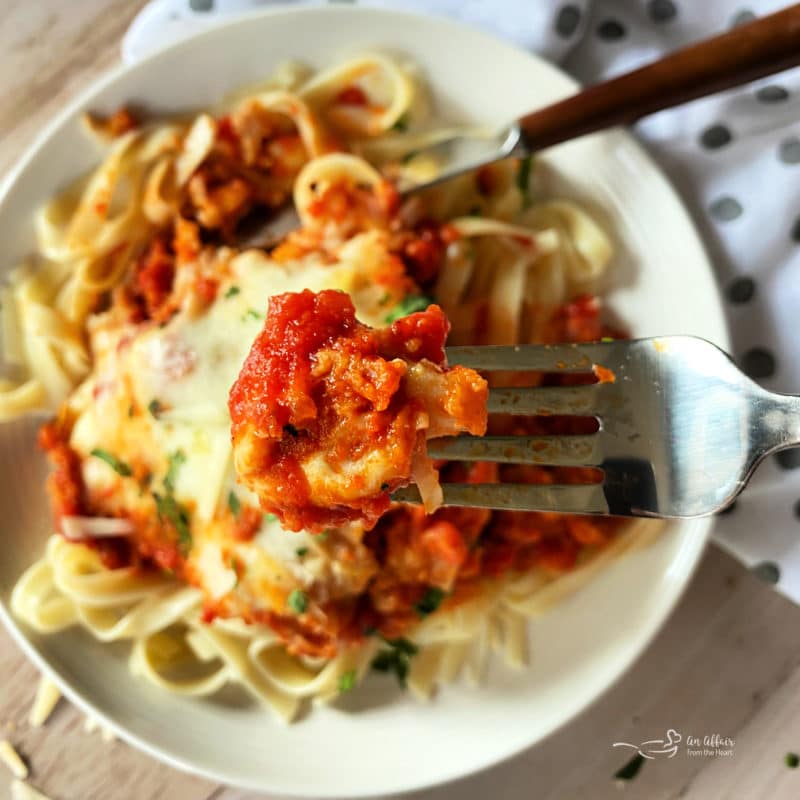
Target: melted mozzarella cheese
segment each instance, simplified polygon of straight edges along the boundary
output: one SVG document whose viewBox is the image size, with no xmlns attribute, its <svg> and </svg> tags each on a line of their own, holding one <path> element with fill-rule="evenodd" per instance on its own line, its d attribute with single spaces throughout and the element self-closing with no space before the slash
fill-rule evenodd
<svg viewBox="0 0 800 800">
<path fill-rule="evenodd" d="M 386 270 L 391 261 L 382 234 L 367 233 L 346 242 L 336 263 L 325 263 L 317 253 L 289 263 L 277 263 L 259 251 L 246 251 L 230 260 L 214 302 L 205 309 L 190 301 L 163 326 L 148 323 L 138 327 L 99 317 L 92 334 L 94 369 L 92 375 L 72 396 L 70 405 L 76 415 L 70 445 L 83 456 L 82 475 L 90 497 L 107 512 L 127 514 L 150 502 L 147 491 L 162 491 L 171 456 L 183 455 L 172 476 L 174 498 L 191 510 L 192 545 L 187 557 L 189 573 L 212 601 L 236 594 L 235 609 L 284 611 L 287 594 L 295 587 L 311 588 L 323 598 L 364 583 L 374 567 L 371 555 L 360 545 L 361 529 L 356 525 L 343 536 L 356 558 L 344 566 L 329 555 L 330 547 L 308 533 L 285 532 L 273 518 L 266 517 L 250 542 L 236 541 L 231 528 L 233 517 L 227 510 L 231 493 L 241 505 L 258 506 L 256 495 L 236 483 L 232 462 L 227 395 L 263 323 L 269 296 L 289 291 L 339 289 L 352 294 L 359 317 L 368 324 L 381 324 L 385 315 L 385 287 L 369 279 L 373 270 Z M 152 482 L 145 489 L 130 477 L 121 477 L 108 462 L 88 455 L 96 448 L 107 452 L 127 465 L 152 472 Z"/>
</svg>

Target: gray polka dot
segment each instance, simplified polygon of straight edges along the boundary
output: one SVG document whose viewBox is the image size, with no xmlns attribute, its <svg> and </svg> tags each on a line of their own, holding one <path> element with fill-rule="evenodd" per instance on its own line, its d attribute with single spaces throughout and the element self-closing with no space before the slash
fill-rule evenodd
<svg viewBox="0 0 800 800">
<path fill-rule="evenodd" d="M 747 303 L 754 297 L 756 285 L 752 278 L 746 276 L 735 279 L 728 287 L 727 292 L 727 296 L 730 302 L 737 304 Z"/>
<path fill-rule="evenodd" d="M 761 102 L 766 103 L 770 103 L 781 102 L 787 100 L 789 96 L 789 92 L 784 88 L 777 85 L 770 85 L 759 88 L 756 92 L 756 99 Z"/>
<path fill-rule="evenodd" d="M 783 450 L 775 454 L 775 460 L 781 468 L 787 470 L 800 468 L 800 447 Z"/>
<path fill-rule="evenodd" d="M 206 12 L 212 10 L 214 5 L 214 0 L 189 0 L 189 6 L 192 11 Z"/>
<path fill-rule="evenodd" d="M 576 31 L 580 22 L 581 14 L 581 9 L 574 5 L 565 5 L 558 12 L 555 22 L 555 30 L 561 36 L 566 38 L 572 36 Z"/>
<path fill-rule="evenodd" d="M 781 573 L 779 567 L 775 562 L 769 561 L 764 561 L 753 567 L 751 571 L 757 577 L 765 582 L 772 584 L 776 584 L 779 582 Z"/>
<path fill-rule="evenodd" d="M 788 164 L 795 164 L 800 163 L 800 138 L 796 137 L 790 137 L 780 142 L 778 150 L 778 157 L 781 162 Z"/>
<path fill-rule="evenodd" d="M 793 224 L 791 231 L 791 237 L 794 242 L 800 244 L 800 217 L 798 217 Z"/>
<path fill-rule="evenodd" d="M 702 146 L 708 149 L 718 149 L 730 143 L 732 139 L 732 135 L 729 129 L 724 125 L 720 124 L 716 124 L 709 127 L 703 131 L 700 137 L 700 142 Z"/>
<path fill-rule="evenodd" d="M 672 0 L 651 0 L 648 4 L 649 14 L 654 22 L 661 23 L 669 21 L 675 18 L 677 14 L 677 8 Z"/>
<path fill-rule="evenodd" d="M 752 21 L 756 19 L 756 15 L 750 10 L 744 9 L 737 12 L 732 19 L 732 26 L 735 27 Z"/>
<path fill-rule="evenodd" d="M 748 351 L 742 356 L 740 365 L 745 374 L 754 379 L 765 379 L 773 376 L 776 369 L 776 362 L 774 356 L 766 349 L 759 347 L 755 347 Z"/>
<path fill-rule="evenodd" d="M 617 41 L 625 37 L 626 31 L 625 27 L 617 20 L 613 19 L 607 19 L 599 24 L 597 30 L 597 35 L 602 39 L 606 41 Z"/>
<path fill-rule="evenodd" d="M 728 222 L 736 219 L 743 213 L 743 209 L 741 205 L 735 198 L 728 196 L 722 196 L 713 201 L 709 208 L 710 213 L 717 221 Z"/>
</svg>

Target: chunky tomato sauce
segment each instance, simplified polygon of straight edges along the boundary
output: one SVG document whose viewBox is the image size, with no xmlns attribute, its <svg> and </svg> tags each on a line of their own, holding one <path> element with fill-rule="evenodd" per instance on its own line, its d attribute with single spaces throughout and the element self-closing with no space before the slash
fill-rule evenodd
<svg viewBox="0 0 800 800">
<path fill-rule="evenodd" d="M 444 343 L 450 326 L 438 305 L 402 318 L 383 329 L 372 329 L 358 322 L 349 295 L 330 290 L 315 294 L 309 291 L 271 297 L 267 318 L 230 393 L 229 404 L 237 472 L 242 481 L 260 496 L 264 510 L 276 514 L 287 528 L 317 530 L 361 518 L 370 526 L 390 507 L 389 493 L 409 480 L 416 451 L 423 451 L 428 407 L 407 391 L 410 364 L 423 363 L 458 407 L 471 406 L 462 419 L 464 429 L 485 427 L 485 381 L 462 367 L 444 371 Z M 319 483 L 311 483 L 319 472 Z"/>
</svg>

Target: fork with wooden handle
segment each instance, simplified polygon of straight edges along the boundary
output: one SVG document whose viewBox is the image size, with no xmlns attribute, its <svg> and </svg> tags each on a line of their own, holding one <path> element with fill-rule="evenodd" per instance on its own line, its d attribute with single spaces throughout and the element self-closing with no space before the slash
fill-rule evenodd
<svg viewBox="0 0 800 800">
<path fill-rule="evenodd" d="M 598 381 L 587 385 L 492 388 L 489 393 L 488 412 L 531 416 L 562 415 L 596 417 L 600 424 L 596 434 L 554 436 L 465 436 L 428 441 L 428 454 L 434 458 L 538 465 L 598 467 L 603 476 L 600 483 L 571 485 L 488 484 L 442 484 L 444 504 L 511 510 L 530 510 L 654 517 L 691 517 L 707 515 L 727 507 L 742 490 L 760 461 L 771 453 L 800 443 L 800 397 L 767 392 L 745 376 L 722 350 L 702 339 L 686 336 L 655 338 L 587 344 L 454 347 L 447 350 L 448 362 L 487 372 L 593 373 Z M 403 502 L 420 502 L 415 486 L 395 491 L 392 499 Z"/>
<path fill-rule="evenodd" d="M 466 172 L 508 157 L 524 157 L 548 147 L 615 126 L 632 124 L 644 116 L 778 72 L 800 64 L 800 3 L 788 8 L 680 50 L 641 68 L 587 88 L 559 102 L 534 111 L 503 127 L 493 136 L 458 135 L 415 153 L 434 151 L 443 165 L 435 179 L 426 182 L 399 186 L 404 197 Z M 278 243 L 285 234 L 299 227 L 299 219 L 294 208 L 290 206 L 252 229 L 240 231 L 238 246 L 243 247 L 268 247 Z"/>
</svg>

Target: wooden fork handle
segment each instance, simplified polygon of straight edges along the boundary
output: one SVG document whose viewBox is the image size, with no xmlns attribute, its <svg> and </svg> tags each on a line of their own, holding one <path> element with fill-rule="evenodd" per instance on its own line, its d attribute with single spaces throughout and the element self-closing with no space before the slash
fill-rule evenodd
<svg viewBox="0 0 800 800">
<path fill-rule="evenodd" d="M 562 101 L 521 118 L 519 122 L 525 142 L 533 151 L 613 126 L 631 124 L 645 115 L 748 82 L 800 64 L 800 3 L 781 11 L 735 28 L 728 32 L 685 48 L 642 68 L 588 88 Z"/>
</svg>

